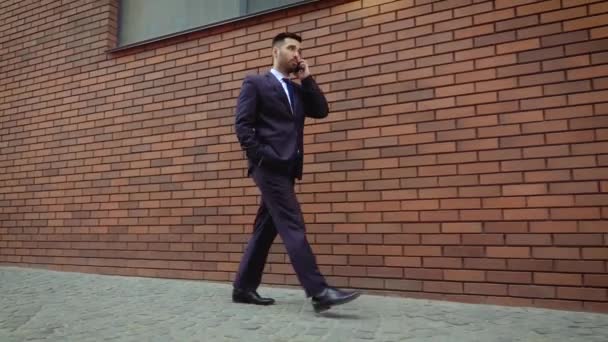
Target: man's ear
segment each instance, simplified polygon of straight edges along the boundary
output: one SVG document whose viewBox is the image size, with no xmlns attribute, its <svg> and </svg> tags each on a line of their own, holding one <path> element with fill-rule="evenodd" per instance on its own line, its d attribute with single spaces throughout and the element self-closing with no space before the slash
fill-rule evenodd
<svg viewBox="0 0 608 342">
<path fill-rule="evenodd" d="M 279 53 L 278 47 L 274 46 L 272 49 L 272 52 L 273 58 L 278 59 L 278 51 Z"/>
</svg>

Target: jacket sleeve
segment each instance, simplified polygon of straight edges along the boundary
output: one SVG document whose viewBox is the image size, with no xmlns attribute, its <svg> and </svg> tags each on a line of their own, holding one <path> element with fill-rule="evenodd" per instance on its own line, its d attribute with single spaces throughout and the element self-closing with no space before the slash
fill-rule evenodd
<svg viewBox="0 0 608 342">
<path fill-rule="evenodd" d="M 255 161 L 260 160 L 260 144 L 256 136 L 255 127 L 256 116 L 257 114 L 258 98 L 257 89 L 250 76 L 247 76 L 244 80 L 241 89 L 240 94 L 237 100 L 235 120 L 235 129 L 237 137 L 242 148 L 246 153 L 247 157 Z"/>
<path fill-rule="evenodd" d="M 309 117 L 316 118 L 326 118 L 329 112 L 328 104 L 324 95 L 314 80 L 312 76 L 309 76 L 302 80 L 301 83 L 302 94 L 304 105 L 305 115 Z"/>
</svg>

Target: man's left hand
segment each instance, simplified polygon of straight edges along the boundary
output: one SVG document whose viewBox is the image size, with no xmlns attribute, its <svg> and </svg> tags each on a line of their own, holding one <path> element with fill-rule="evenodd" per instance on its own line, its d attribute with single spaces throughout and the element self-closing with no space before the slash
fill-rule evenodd
<svg viewBox="0 0 608 342">
<path fill-rule="evenodd" d="M 310 76 L 310 69 L 308 63 L 305 61 L 307 60 L 300 60 L 300 64 L 302 68 L 299 72 L 294 74 L 296 79 L 302 80 L 309 76 Z"/>
</svg>

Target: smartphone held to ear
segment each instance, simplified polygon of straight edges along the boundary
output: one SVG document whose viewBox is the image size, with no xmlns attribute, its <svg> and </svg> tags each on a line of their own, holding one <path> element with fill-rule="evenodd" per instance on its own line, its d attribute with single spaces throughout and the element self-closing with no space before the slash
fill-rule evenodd
<svg viewBox="0 0 608 342">
<path fill-rule="evenodd" d="M 305 69 L 304 68 L 304 67 L 300 61 L 296 67 L 293 73 L 296 74 L 297 74 Z"/>
</svg>

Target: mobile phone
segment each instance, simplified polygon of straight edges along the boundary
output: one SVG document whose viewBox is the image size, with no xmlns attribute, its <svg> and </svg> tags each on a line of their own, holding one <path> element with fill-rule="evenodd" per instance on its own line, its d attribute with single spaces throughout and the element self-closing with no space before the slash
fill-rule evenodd
<svg viewBox="0 0 608 342">
<path fill-rule="evenodd" d="M 304 68 L 302 64 L 302 62 L 300 62 L 296 67 L 293 73 L 296 74 L 297 74 L 302 71 L 304 70 Z"/>
</svg>

